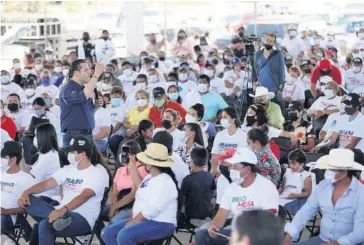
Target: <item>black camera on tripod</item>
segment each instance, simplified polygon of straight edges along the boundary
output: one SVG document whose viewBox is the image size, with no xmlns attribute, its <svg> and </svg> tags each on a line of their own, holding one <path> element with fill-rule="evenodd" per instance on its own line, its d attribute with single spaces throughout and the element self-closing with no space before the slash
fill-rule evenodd
<svg viewBox="0 0 364 245">
<path fill-rule="evenodd" d="M 255 47 L 254 42 L 256 41 L 260 41 L 260 38 L 257 38 L 253 33 L 252 35 L 248 36 L 250 37 L 244 38 L 243 42 L 245 46 L 246 50 L 246 54 L 249 56 L 254 55 L 255 53 Z"/>
</svg>

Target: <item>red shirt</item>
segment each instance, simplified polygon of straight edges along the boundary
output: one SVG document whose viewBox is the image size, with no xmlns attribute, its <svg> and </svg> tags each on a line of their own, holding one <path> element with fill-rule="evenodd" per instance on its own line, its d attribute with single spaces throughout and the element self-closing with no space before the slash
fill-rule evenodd
<svg viewBox="0 0 364 245">
<path fill-rule="evenodd" d="M 339 69 L 339 68 L 334 65 L 331 65 L 331 73 L 328 75 L 339 85 L 343 84 L 342 83 L 342 78 L 341 73 Z M 312 83 L 316 84 L 320 77 L 321 77 L 320 72 L 320 66 L 316 66 L 313 71 L 311 77 L 311 83 Z"/>
<path fill-rule="evenodd" d="M 12 118 L 9 117 L 5 115 L 3 115 L 1 119 L 1 128 L 6 131 L 7 131 L 10 137 L 14 140 L 15 140 L 16 132 L 16 125 Z"/>
<path fill-rule="evenodd" d="M 163 112 L 167 109 L 172 109 L 178 112 L 183 120 L 184 122 L 184 119 L 187 113 L 185 109 L 179 104 L 173 101 L 167 100 L 163 107 L 161 108 L 159 108 L 154 105 L 153 106 L 150 110 L 149 112 L 148 119 L 152 121 L 154 124 L 155 128 L 159 128 L 162 127 L 161 118 L 162 120 Z"/>
</svg>

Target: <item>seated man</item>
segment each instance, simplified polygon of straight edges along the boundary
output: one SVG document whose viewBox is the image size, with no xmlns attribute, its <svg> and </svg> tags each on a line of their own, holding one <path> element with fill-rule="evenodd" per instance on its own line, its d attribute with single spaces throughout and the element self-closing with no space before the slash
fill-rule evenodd
<svg viewBox="0 0 364 245">
<path fill-rule="evenodd" d="M 320 211 L 322 215 L 320 227 L 320 235 L 295 244 L 306 244 L 318 245 L 322 244 L 333 245 L 360 244 L 364 242 L 364 235 L 363 231 L 364 223 L 364 187 L 356 177 L 357 171 L 363 171 L 364 167 L 354 161 L 354 155 L 352 151 L 347 149 L 332 149 L 329 155 L 324 156 L 317 161 L 316 167 L 320 169 L 327 169 L 325 175 L 326 180 L 320 182 L 303 207 L 297 213 L 294 217 L 291 223 L 286 224 L 285 229 L 286 235 L 284 245 L 291 244 L 291 241 L 297 240 L 301 231 L 306 225 L 308 221 Z"/>
<path fill-rule="evenodd" d="M 283 129 L 283 125 L 285 120 L 282 114 L 282 113 L 281 109 L 279 105 L 271 101 L 275 96 L 274 92 L 269 92 L 267 88 L 263 87 L 257 87 L 256 90 L 255 95 L 251 94 L 249 94 L 249 96 L 254 97 L 256 103 L 260 104 L 265 108 L 267 115 L 269 119 L 269 125 L 276 128 L 281 129 Z"/>
<path fill-rule="evenodd" d="M 90 233 L 100 213 L 101 202 L 103 198 L 105 189 L 107 176 L 102 176 L 107 174 L 105 170 L 103 174 L 100 168 L 95 166 L 97 163 L 90 162 L 93 153 L 91 142 L 85 136 L 74 136 L 70 142 L 69 153 L 68 158 L 70 162 L 70 166 L 66 166 L 60 169 L 51 177 L 25 190 L 20 197 L 18 201 L 19 205 L 25 208 L 30 215 L 39 223 L 39 245 L 54 245 L 56 236 L 64 237 L 85 235 Z M 55 187 L 56 185 L 62 186 L 63 194 L 63 199 L 57 209 L 37 198 L 33 195 Z"/>
<path fill-rule="evenodd" d="M 224 192 L 219 209 L 208 230 L 204 229 L 200 230 L 196 233 L 196 242 L 198 245 L 219 244 L 228 244 L 230 241 L 216 233 L 220 233 L 225 236 L 230 236 L 231 229 L 225 228 L 224 227 L 230 211 L 235 218 L 238 215 L 242 212 L 254 210 L 270 210 L 275 213 L 278 211 L 279 194 L 276 188 L 272 182 L 258 174 L 257 162 L 258 162 L 257 158 L 253 151 L 247 148 L 239 148 L 233 156 L 233 157 L 225 160 L 225 162 L 232 164 L 230 172 L 230 177 L 233 181 Z"/>
<path fill-rule="evenodd" d="M 36 182 L 34 178 L 29 174 L 22 171 L 19 165 L 22 159 L 22 148 L 20 143 L 12 141 L 6 141 L 1 152 L 2 163 L 1 168 L 2 172 L 1 177 L 1 234 L 6 234 L 11 236 L 15 236 L 14 224 L 21 224 L 25 232 L 25 238 L 28 239 L 32 229 L 26 220 L 22 215 L 26 211 L 17 204 L 17 200 L 22 192 Z M 11 240 L 7 240 L 4 244 L 15 244 Z"/>
</svg>

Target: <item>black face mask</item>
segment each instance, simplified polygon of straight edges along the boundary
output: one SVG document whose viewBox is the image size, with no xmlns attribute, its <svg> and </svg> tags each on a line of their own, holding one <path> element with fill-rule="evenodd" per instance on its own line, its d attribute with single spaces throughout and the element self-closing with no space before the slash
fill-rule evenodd
<svg viewBox="0 0 364 245">
<path fill-rule="evenodd" d="M 304 72 L 307 74 L 310 74 L 311 73 L 311 69 L 310 68 L 306 68 L 305 70 L 304 68 Z"/>
<path fill-rule="evenodd" d="M 246 118 L 247 122 L 247 126 L 251 126 L 255 124 L 254 123 L 258 120 L 255 119 L 255 115 L 253 116 L 247 116 Z"/>
<path fill-rule="evenodd" d="M 244 31 L 239 31 L 238 35 L 240 38 L 244 38 Z"/>
<path fill-rule="evenodd" d="M 297 113 L 291 113 L 290 112 L 289 117 L 291 121 L 295 121 L 299 118 L 298 117 Z"/>
<path fill-rule="evenodd" d="M 83 39 L 86 43 L 87 42 L 91 39 L 88 37 L 83 37 Z"/>
<path fill-rule="evenodd" d="M 230 177 L 229 167 L 228 169 L 228 167 L 223 165 L 219 165 L 219 169 L 221 173 L 229 182 L 230 184 L 232 181 Z"/>
<path fill-rule="evenodd" d="M 33 48 L 34 49 L 30 49 L 30 52 L 33 53 L 37 50 Z"/>
<path fill-rule="evenodd" d="M 268 44 L 264 44 L 265 49 L 267 50 L 271 50 L 273 47 L 273 45 Z"/>
<path fill-rule="evenodd" d="M 289 70 L 292 66 L 292 64 L 286 64 L 287 69 Z"/>
<path fill-rule="evenodd" d="M 345 113 L 349 115 L 352 115 L 357 111 L 356 108 L 352 107 L 353 108 L 347 107 L 345 107 Z"/>
<path fill-rule="evenodd" d="M 215 66 L 216 65 L 218 64 L 218 60 L 217 59 L 213 59 L 212 62 Z"/>
<path fill-rule="evenodd" d="M 162 125 L 165 129 L 169 129 L 173 126 L 172 125 L 171 121 L 167 120 L 162 120 Z"/>
<path fill-rule="evenodd" d="M 320 75 L 322 76 L 326 76 L 330 75 L 331 71 L 332 70 L 323 71 L 325 70 L 320 70 Z"/>
<path fill-rule="evenodd" d="M 159 60 L 161 61 L 165 61 L 166 57 L 160 57 Z"/>
<path fill-rule="evenodd" d="M 15 103 L 9 103 L 7 106 L 9 110 L 9 111 L 14 112 L 15 112 L 19 109 L 19 105 Z"/>
<path fill-rule="evenodd" d="M 154 44 L 156 43 L 156 39 L 150 39 L 150 42 Z"/>
<path fill-rule="evenodd" d="M 105 41 L 109 38 L 106 36 L 107 37 L 102 37 Z"/>
</svg>

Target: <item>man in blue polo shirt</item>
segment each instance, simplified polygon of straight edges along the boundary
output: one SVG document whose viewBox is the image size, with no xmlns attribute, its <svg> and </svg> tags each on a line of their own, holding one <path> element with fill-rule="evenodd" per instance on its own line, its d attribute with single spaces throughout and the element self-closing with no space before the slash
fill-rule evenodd
<svg viewBox="0 0 364 245">
<path fill-rule="evenodd" d="M 94 89 L 95 91 L 98 79 L 105 69 L 104 64 L 98 63 L 96 65 L 94 74 L 90 80 L 91 71 L 86 61 L 81 59 L 74 61 L 71 65 L 69 73 L 70 79 L 60 92 L 59 100 L 61 112 L 61 130 L 63 134 L 63 147 L 68 147 L 71 140 L 74 135 L 80 134 L 92 140 L 92 131 L 95 124 L 94 119 L 93 106 Z"/>
</svg>

